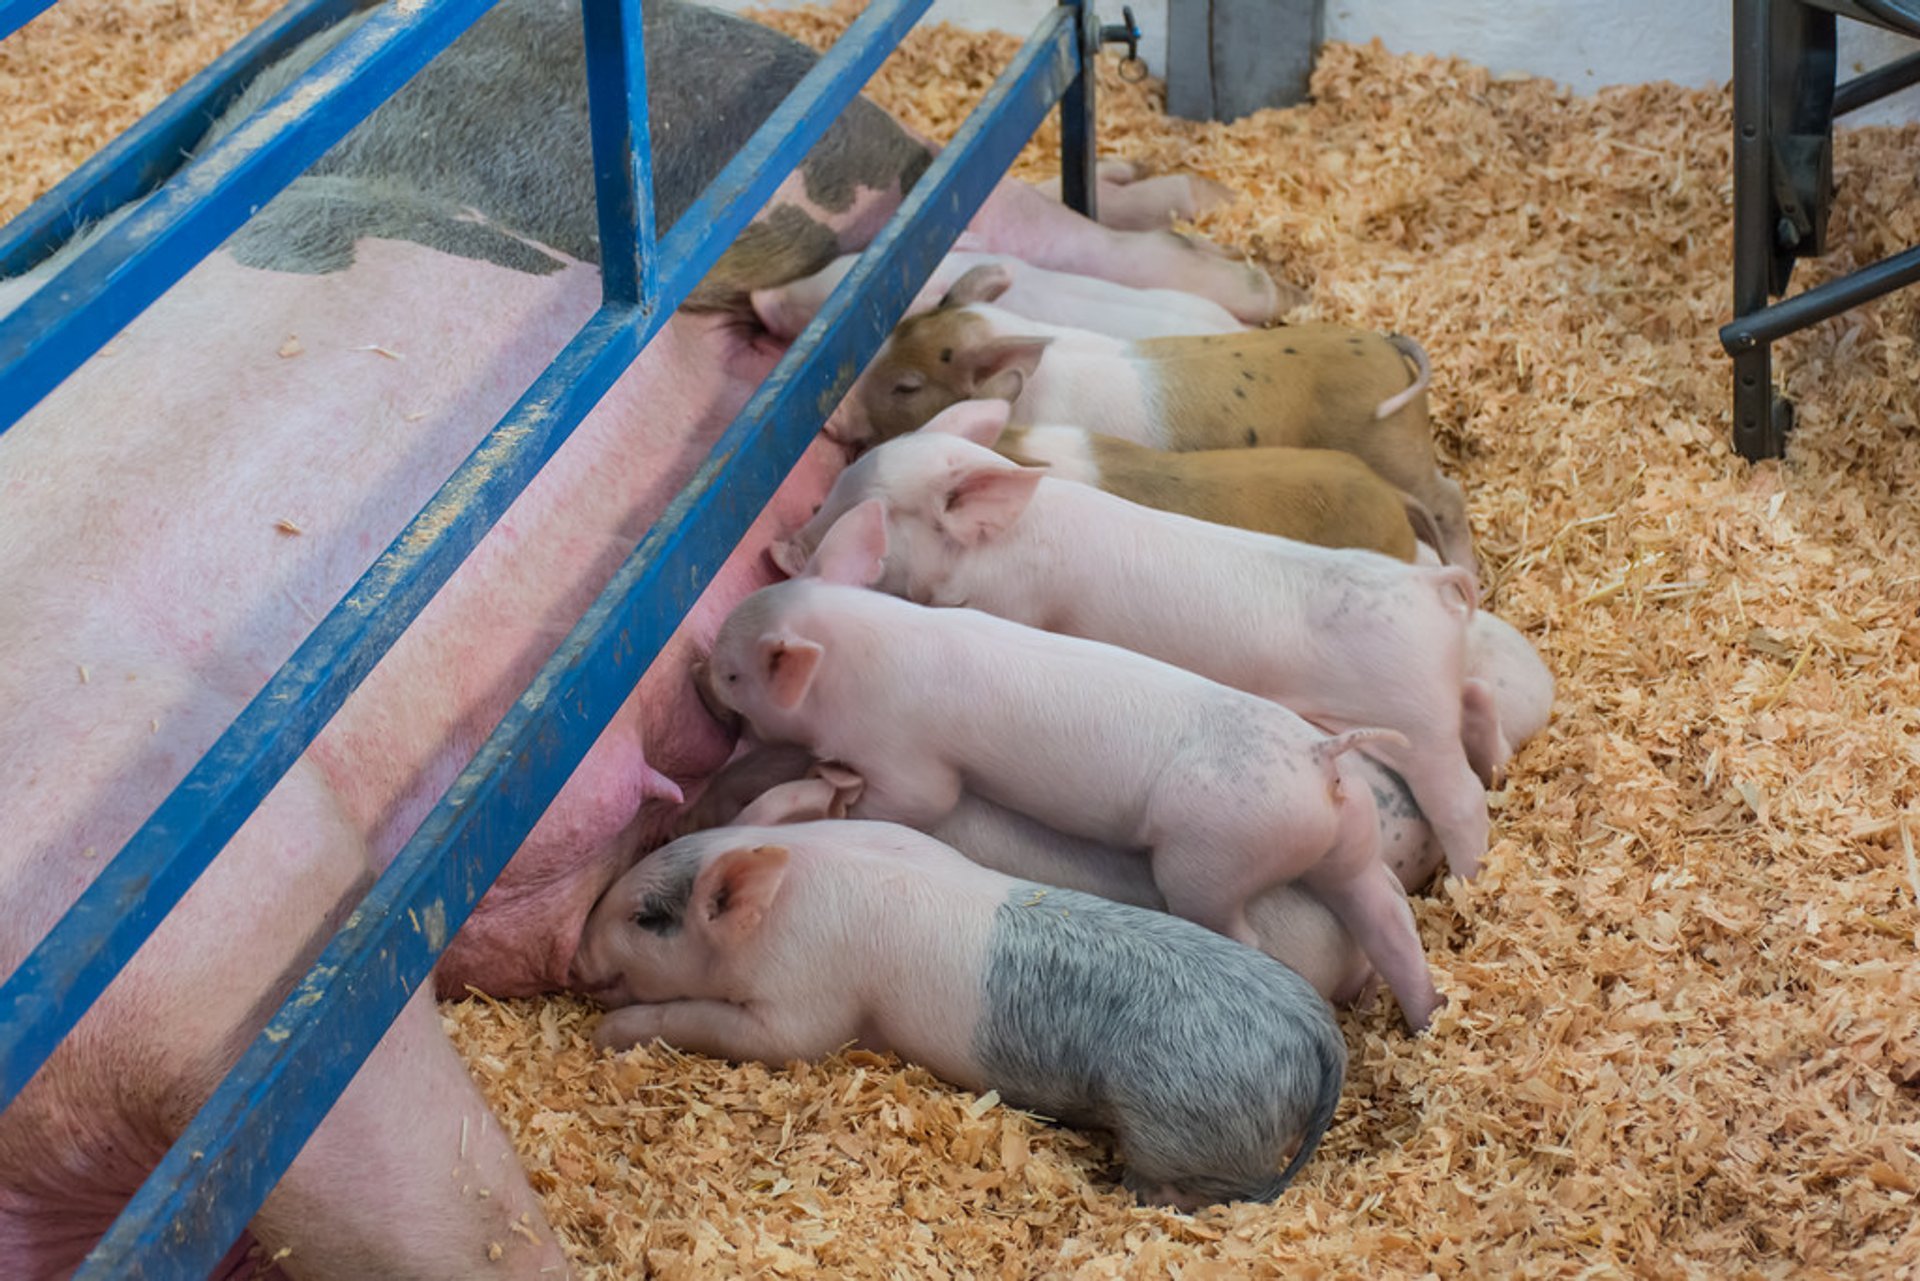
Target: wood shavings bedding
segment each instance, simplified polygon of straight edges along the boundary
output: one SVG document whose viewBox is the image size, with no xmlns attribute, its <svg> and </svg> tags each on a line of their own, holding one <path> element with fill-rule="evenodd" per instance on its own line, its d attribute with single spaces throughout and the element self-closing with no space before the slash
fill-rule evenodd
<svg viewBox="0 0 1920 1281">
<path fill-rule="evenodd" d="M 1165 119 L 1157 84 L 1128 85 L 1102 65 L 1102 151 L 1222 180 L 1242 193 L 1198 228 L 1311 291 L 1308 316 L 1415 334 L 1435 361 L 1434 417 L 1445 462 L 1467 488 L 1493 608 L 1536 640 L 1561 682 L 1554 723 L 1514 761 L 1484 874 L 1416 901 L 1419 924 L 1448 1006 L 1428 1037 L 1407 1037 L 1390 1007 L 1344 1015 L 1353 1060 L 1341 1113 L 1319 1154 L 1280 1202 L 1185 1216 L 1130 1205 L 1106 1144 L 945 1088 L 922 1071 L 859 1052 L 819 1065 L 736 1067 L 661 1050 L 595 1057 L 590 1006 L 572 999 L 447 1004 L 446 1023 L 504 1118 L 582 1275 L 919 1277 L 1920 1276 L 1920 448 L 1914 375 L 1920 293 L 1898 294 L 1784 342 L 1778 367 L 1800 414 L 1788 461 L 1748 467 L 1727 449 L 1729 365 L 1714 340 L 1729 294 L 1729 95 L 1654 85 L 1583 97 L 1447 60 L 1334 44 L 1321 57 L 1310 105 L 1219 125 Z M 141 5 L 70 0 L 0 50 L 0 212 L 13 213 L 273 6 L 264 0 Z M 1920 239 L 1920 129 L 1870 128 L 1840 135 L 1833 256 L 1798 269 L 1809 284 Z M 945 138 L 1017 46 L 1013 37 L 918 30 L 869 90 L 913 129 Z M 845 7 L 766 19 L 819 46 L 846 24 Z M 1051 176 L 1058 133 L 1049 124 L 1015 172 Z"/>
</svg>

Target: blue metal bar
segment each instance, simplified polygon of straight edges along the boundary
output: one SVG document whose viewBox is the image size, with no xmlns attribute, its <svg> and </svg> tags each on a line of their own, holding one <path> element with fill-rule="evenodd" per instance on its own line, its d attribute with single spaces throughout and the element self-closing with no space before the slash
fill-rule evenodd
<svg viewBox="0 0 1920 1281">
<path fill-rule="evenodd" d="M 542 465 L 707 271 L 794 165 L 811 149 L 930 0 L 882 0 L 863 13 L 717 177 L 662 243 L 664 306 L 650 316 L 629 316 L 624 309 L 604 309 L 558 357 L 271 679 L 0 989 L 0 1109 L 11 1101 L 163 918 Z"/>
<path fill-rule="evenodd" d="M 373 0 L 299 0 L 272 16 L 0 230 L 0 278 L 22 274 L 58 250 L 81 227 L 128 202 L 149 193 L 178 168 L 189 149 L 264 67 L 278 60 L 300 43 Z M 0 19 L 0 35 L 6 30 L 6 19 Z"/>
<path fill-rule="evenodd" d="M 709 458 L 566 638 L 113 1226 L 78 1277 L 199 1277 L 222 1256 L 351 1079 L 396 1014 L 624 700 L 891 326 L 1072 78 L 1076 65 L 1072 19 L 1057 11 L 1046 20 L 721 439 Z M 422 928 L 429 916 L 445 928 Z"/>
<path fill-rule="evenodd" d="M 650 310 L 659 298 L 651 151 L 642 23 L 638 0 L 582 0 L 587 82 L 598 211 L 603 301 L 608 304 L 645 302 Z"/>
<path fill-rule="evenodd" d="M 56 0 L 0 0 L 0 39 L 4 39 L 26 24 L 52 4 Z"/>
<path fill-rule="evenodd" d="M 292 84 L 174 176 L 125 219 L 79 255 L 15 311 L 0 319 L 0 430 L 6 429 L 294 178 L 485 12 L 493 0 L 419 0 L 412 5 L 386 4 Z"/>
</svg>

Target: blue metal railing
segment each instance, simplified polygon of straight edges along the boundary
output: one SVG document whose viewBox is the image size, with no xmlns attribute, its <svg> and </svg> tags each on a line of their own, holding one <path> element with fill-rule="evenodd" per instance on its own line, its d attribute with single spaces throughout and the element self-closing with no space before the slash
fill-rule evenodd
<svg viewBox="0 0 1920 1281">
<path fill-rule="evenodd" d="M 1045 113 L 1077 84 L 1098 35 L 1078 0 L 1066 0 L 1039 29 L 352 915 L 94 1251 L 81 1275 L 202 1276 L 236 1238 Z M 875 0 L 657 244 L 654 235 L 642 39 L 637 0 L 583 0 L 605 304 L 229 727 L 0 990 L 0 1107 L 19 1090 L 380 658 L 844 108 L 931 0 Z M 423 0 L 406 15 L 374 13 L 358 30 L 82 253 L 0 328 L 0 429 L 16 418 L 489 7 L 478 0 Z M 96 214 L 152 184 L 91 162 L 0 235 L 0 254 L 44 258 L 82 219 L 51 217 L 42 207 L 58 197 Z M 154 156 L 218 111 L 233 85 L 189 85 L 198 105 L 168 104 L 102 153 L 151 170 Z M 313 2 L 283 15 L 227 56 L 245 76 L 354 4 Z M 1091 169 L 1091 134 L 1068 160 L 1084 177 Z M 1083 98 L 1061 106 L 1082 122 L 1091 116 Z M 275 1090 L 297 1064 L 300 1088 Z"/>
</svg>

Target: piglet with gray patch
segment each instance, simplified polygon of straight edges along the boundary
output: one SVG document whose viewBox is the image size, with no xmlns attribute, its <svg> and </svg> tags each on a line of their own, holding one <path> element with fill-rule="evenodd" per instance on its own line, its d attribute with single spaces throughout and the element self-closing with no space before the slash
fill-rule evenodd
<svg viewBox="0 0 1920 1281">
<path fill-rule="evenodd" d="M 590 917 L 575 963 L 577 980 L 615 1006 L 598 1028 L 597 1043 L 618 1048 L 654 1040 L 727 1059 L 778 1062 L 825 1057 L 851 1042 L 896 1053 L 967 1089 L 997 1090 L 1009 1104 L 1116 1133 L 1126 1161 L 1125 1186 L 1148 1201 L 1191 1209 L 1225 1200 L 1274 1200 L 1311 1155 L 1336 1110 L 1346 1062 L 1343 1038 L 1327 1005 L 1299 976 L 1266 956 L 1176 918 L 1005 877 L 910 829 L 884 822 L 828 821 L 716 829 L 682 838 L 642 860 L 608 891 Z M 757 803 L 745 817 L 771 817 Z"/>
</svg>

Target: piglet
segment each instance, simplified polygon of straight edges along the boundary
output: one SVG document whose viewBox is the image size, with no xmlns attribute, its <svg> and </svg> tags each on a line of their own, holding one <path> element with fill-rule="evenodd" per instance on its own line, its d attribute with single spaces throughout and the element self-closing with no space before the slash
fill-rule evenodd
<svg viewBox="0 0 1920 1281">
<path fill-rule="evenodd" d="M 843 442 L 868 447 L 915 429 L 958 400 L 1000 398 L 1013 404 L 1013 425 L 1066 424 L 1175 452 L 1281 446 L 1341 450 L 1355 455 L 1434 514 L 1445 562 L 1471 571 L 1474 564 L 1464 494 L 1437 470 L 1426 399 L 1432 369 L 1422 347 L 1408 338 L 1318 322 L 1235 334 L 1153 338 L 1123 343 L 1025 319 L 989 303 L 972 301 L 911 317 L 898 325 L 855 387 L 858 438 Z"/>
<path fill-rule="evenodd" d="M 1136 503 L 1216 523 L 1328 547 L 1373 550 L 1411 563 L 1419 540 L 1437 547 L 1441 536 L 1431 514 L 1417 499 L 1391 485 L 1353 454 L 1336 450 L 1283 447 L 1172 452 L 1072 426 L 1040 425 L 992 433 L 991 418 L 1005 419 L 1011 408 L 1002 401 L 969 401 L 942 411 L 942 417 L 978 405 L 980 441 L 1016 463 L 1047 467 L 1051 477 L 1090 485 Z"/>
<path fill-rule="evenodd" d="M 949 815 L 927 833 L 984 866 L 1008 875 L 1158 911 L 1166 911 L 1145 850 L 1122 850 L 1063 833 L 967 791 Z M 842 767 L 816 761 L 803 747 L 757 746 L 747 749 L 717 775 L 699 803 L 682 817 L 681 834 L 731 822 L 776 821 L 742 812 L 763 797 L 783 796 L 782 812 L 803 819 L 844 817 L 859 795 L 862 779 Z M 1353 1003 L 1370 984 L 1374 972 L 1350 934 L 1321 902 L 1291 883 L 1266 890 L 1250 901 L 1247 915 L 1261 950 L 1297 973 L 1337 1007 Z M 1425 885 L 1442 860 L 1439 848 L 1401 779 L 1378 763 L 1357 754 L 1350 759 L 1374 797 L 1382 859 L 1408 892 Z"/>
<path fill-rule="evenodd" d="M 1210 299 L 1172 289 L 1142 289 L 1088 276 L 1049 270 L 1003 254 L 955 251 L 942 260 L 907 310 L 907 316 L 978 300 L 996 300 L 1004 309 L 1027 320 L 1078 328 L 1122 339 L 1240 332 L 1246 328 L 1230 312 Z M 859 257 L 847 254 L 809 277 L 751 293 L 755 314 L 772 335 L 790 342 L 807 326 Z"/>
<path fill-rule="evenodd" d="M 1310 1158 L 1336 1111 L 1344 1073 L 1345 1043 L 1327 1005 L 1299 976 L 1267 957 L 1176 918 L 1003 876 L 908 828 L 877 822 L 826 821 L 716 829 L 677 840 L 646 857 L 607 891 L 588 921 L 575 964 L 577 982 L 614 1006 L 595 1033 L 599 1045 L 618 1048 L 654 1040 L 703 1054 L 776 1063 L 825 1057 L 852 1042 L 895 1053 L 966 1089 L 998 1091 L 1009 1104 L 1115 1133 L 1126 1162 L 1124 1185 L 1147 1201 L 1190 1209 L 1231 1200 L 1272 1201 Z"/>
<path fill-rule="evenodd" d="M 1392 730 L 1362 728 L 1329 738 L 1283 707 L 1115 646 L 1044 632 L 967 609 L 931 609 L 852 586 L 878 571 L 862 540 L 834 531 L 816 556 L 819 576 L 764 588 L 735 609 L 716 636 L 705 677 L 710 705 L 738 715 L 763 742 L 797 744 L 860 775 L 866 784 L 854 816 L 931 827 L 951 813 L 965 789 L 1069 834 L 1148 854 L 1154 882 L 1171 912 L 1258 947 L 1245 911 L 1249 899 L 1275 884 L 1298 879 L 1341 917 L 1399 999 L 1410 1026 L 1422 1028 L 1438 1003 L 1401 886 L 1381 860 L 1372 796 L 1345 755 L 1356 745 L 1399 738 Z"/>
<path fill-rule="evenodd" d="M 1034 626 L 1120 645 L 1285 705 L 1326 729 L 1385 726 L 1401 736 L 1370 742 L 1367 752 L 1402 775 L 1442 843 L 1452 872 L 1473 876 L 1489 836 L 1482 777 L 1475 770 L 1497 725 L 1490 691 L 1464 677 L 1465 634 L 1473 609 L 1471 583 L 1461 570 L 1402 564 L 1370 552 L 1321 548 L 1158 511 L 1020 466 L 957 434 L 920 431 L 876 449 L 841 473 L 811 528 L 827 520 L 846 525 L 882 590 L 934 605 L 966 605 Z M 953 430 L 969 431 L 971 420 L 954 417 Z"/>
</svg>

